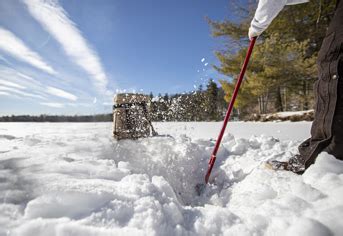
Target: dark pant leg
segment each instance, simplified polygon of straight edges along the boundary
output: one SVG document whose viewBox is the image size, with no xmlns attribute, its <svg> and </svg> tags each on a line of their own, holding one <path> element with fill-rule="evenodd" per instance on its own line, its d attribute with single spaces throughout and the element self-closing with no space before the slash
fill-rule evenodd
<svg viewBox="0 0 343 236">
<path fill-rule="evenodd" d="M 314 87 L 316 104 L 315 109 L 315 118 L 312 124 L 311 131 L 311 138 L 303 142 L 298 148 L 300 156 L 298 158 L 300 162 L 305 164 L 305 168 L 307 168 L 314 163 L 317 156 L 320 152 L 325 151 L 339 159 L 343 159 L 343 100 L 342 102 L 343 94 L 343 61 L 337 64 L 338 74 L 338 81 L 329 79 L 323 80 L 321 79 L 317 80 Z"/>
<path fill-rule="evenodd" d="M 337 100 L 335 112 L 333 120 L 332 129 L 332 138 L 330 143 L 325 149 L 329 154 L 333 155 L 337 158 L 341 160 L 343 160 L 343 62 L 342 60 L 339 64 L 339 78 L 337 92 Z"/>
</svg>

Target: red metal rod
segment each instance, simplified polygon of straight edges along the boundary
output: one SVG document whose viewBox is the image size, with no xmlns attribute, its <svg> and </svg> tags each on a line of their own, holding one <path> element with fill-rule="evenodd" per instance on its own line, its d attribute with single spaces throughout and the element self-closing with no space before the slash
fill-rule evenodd
<svg viewBox="0 0 343 236">
<path fill-rule="evenodd" d="M 229 103 L 227 112 L 225 116 L 224 122 L 217 140 L 209 162 L 208 165 L 208 169 L 205 178 L 205 182 L 207 185 L 213 167 L 215 162 L 217 153 L 223 137 L 225 130 L 231 114 L 239 89 L 243 80 L 246 69 L 253 50 L 255 44 L 256 38 L 255 36 L 251 41 L 242 67 L 232 96 L 230 103 Z"/>
</svg>

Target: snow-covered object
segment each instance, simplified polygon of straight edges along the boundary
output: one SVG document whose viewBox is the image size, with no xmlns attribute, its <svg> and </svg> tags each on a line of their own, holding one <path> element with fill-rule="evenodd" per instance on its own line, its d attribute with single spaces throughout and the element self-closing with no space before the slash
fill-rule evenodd
<svg viewBox="0 0 343 236">
<path fill-rule="evenodd" d="M 212 139 L 198 139 L 202 135 L 190 132 L 195 125 L 211 138 L 219 123 L 182 123 L 183 129 L 178 129 L 178 123 L 156 125 L 161 136 L 136 140 L 126 140 L 116 141 L 111 138 L 111 123 L 64 124 L 38 123 L 0 123 L 0 235 L 180 235 L 340 235 L 343 230 L 342 218 L 343 214 L 343 163 L 325 153 L 320 154 L 316 163 L 302 176 L 287 172 L 276 172 L 263 168 L 262 162 L 270 158 L 285 160 L 289 158 L 301 140 L 289 141 L 288 137 L 276 133 L 276 138 L 259 134 L 276 132 L 275 123 L 258 126 L 262 123 L 235 123 L 246 136 L 238 138 L 230 133 L 225 135 L 209 185 L 202 196 L 197 196 L 194 188 L 196 184 L 202 181 L 214 143 Z M 293 125 L 293 137 L 300 138 L 295 133 L 309 128 L 309 123 L 278 123 L 278 127 L 285 126 L 289 131 Z"/>
<path fill-rule="evenodd" d="M 298 116 L 302 116 L 308 113 L 310 113 L 314 112 L 313 108 L 312 110 L 301 111 L 297 111 L 281 112 L 276 113 L 277 116 L 279 117 L 286 118 L 284 117 Z"/>
<path fill-rule="evenodd" d="M 254 121 L 252 120 L 265 121 L 313 121 L 314 117 L 314 110 L 312 109 L 313 110 L 297 111 L 278 112 L 276 113 L 263 114 L 261 115 L 253 114 L 249 120 Z"/>
<path fill-rule="evenodd" d="M 149 136 L 151 123 L 149 115 L 149 109 L 150 99 L 148 95 L 141 94 L 123 93 L 114 95 L 113 118 L 113 137 L 118 140 L 123 139 L 135 139 Z"/>
</svg>

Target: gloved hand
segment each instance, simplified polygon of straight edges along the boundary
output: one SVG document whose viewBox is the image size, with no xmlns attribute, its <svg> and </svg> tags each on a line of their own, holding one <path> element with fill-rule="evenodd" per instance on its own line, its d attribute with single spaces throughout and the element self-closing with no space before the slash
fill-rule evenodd
<svg viewBox="0 0 343 236">
<path fill-rule="evenodd" d="M 254 28 L 250 27 L 249 30 L 249 31 L 248 35 L 250 40 L 252 40 L 252 38 L 260 36 L 261 33 L 259 33 L 252 29 Z"/>
</svg>

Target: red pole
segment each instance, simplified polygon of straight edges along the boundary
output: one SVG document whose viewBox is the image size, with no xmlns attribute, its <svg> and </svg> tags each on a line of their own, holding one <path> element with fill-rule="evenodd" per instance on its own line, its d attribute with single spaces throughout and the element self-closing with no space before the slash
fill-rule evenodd
<svg viewBox="0 0 343 236">
<path fill-rule="evenodd" d="M 255 46 L 256 37 L 254 37 L 250 42 L 250 43 L 244 62 L 239 75 L 238 80 L 233 93 L 230 103 L 229 103 L 227 112 L 225 116 L 224 122 L 217 140 L 209 162 L 208 165 L 208 169 L 205 178 L 205 183 L 207 184 L 213 167 L 215 162 L 217 153 L 226 128 L 228 122 L 235 102 L 239 89 L 243 80 L 246 69 L 253 50 L 254 44 Z"/>
</svg>

